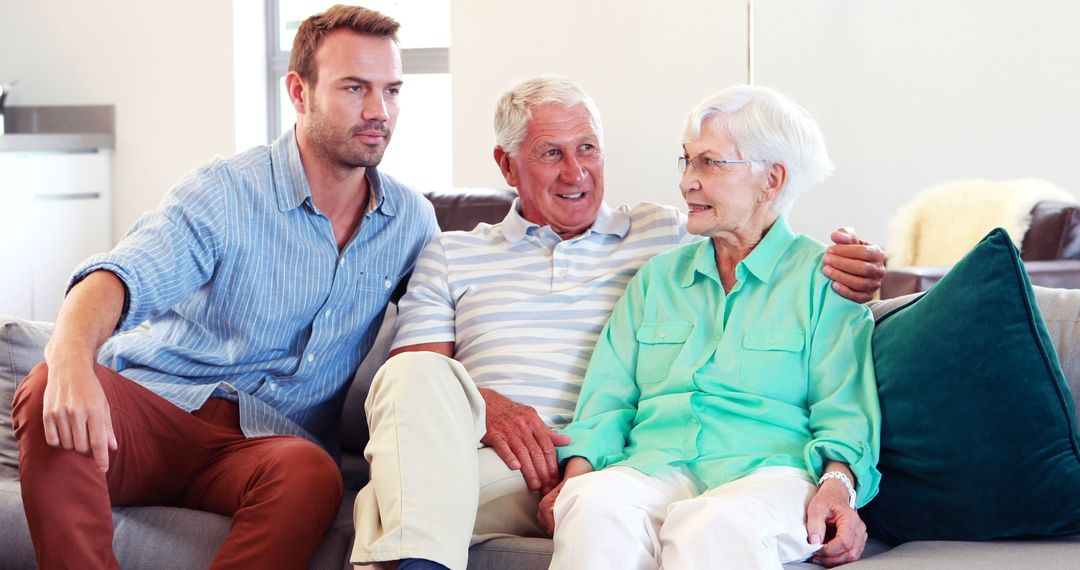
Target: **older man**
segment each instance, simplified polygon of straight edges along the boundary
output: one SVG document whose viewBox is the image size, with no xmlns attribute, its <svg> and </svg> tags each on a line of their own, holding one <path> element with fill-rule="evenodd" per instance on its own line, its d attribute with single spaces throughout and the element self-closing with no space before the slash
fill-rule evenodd
<svg viewBox="0 0 1080 570">
<path fill-rule="evenodd" d="M 352 562 L 362 564 L 404 559 L 398 568 L 466 568 L 469 542 L 494 534 L 544 536 L 536 518 L 539 495 L 560 481 L 554 448 L 569 442 L 550 428 L 568 423 L 597 337 L 630 278 L 647 259 L 688 240 L 684 217 L 675 208 L 646 203 L 615 209 L 604 204 L 602 129 L 595 103 L 576 85 L 564 79 L 543 77 L 515 84 L 500 98 L 495 119 L 497 145 L 493 155 L 509 185 L 518 188 L 519 198 L 502 223 L 438 235 L 422 253 L 399 310 L 398 331 L 391 357 L 376 376 L 366 405 L 371 439 L 366 451 L 373 479 L 359 494 L 355 509 L 357 536 Z M 852 235 L 834 235 L 850 245 L 834 246 L 827 270 L 838 291 L 860 301 L 870 298 L 884 272 L 880 249 L 858 243 Z M 837 535 L 820 558 L 826 563 L 857 558 L 865 538 L 861 521 L 847 505 L 825 505 L 816 516 L 836 527 Z"/>
<path fill-rule="evenodd" d="M 232 515 L 231 532 L 214 559 L 214 568 L 306 568 L 341 503 L 342 479 L 334 459 L 341 401 L 360 359 L 370 347 L 393 289 L 437 228 L 431 205 L 419 194 L 376 170 L 393 130 L 402 78 L 395 21 L 372 10 L 338 5 L 303 22 L 297 31 L 286 87 L 298 116 L 296 126 L 272 144 L 200 167 L 168 194 L 161 208 L 144 216 L 111 252 L 94 257 L 78 268 L 45 353 L 47 365 L 39 365 L 18 388 L 12 414 L 19 443 L 22 497 L 39 565 L 44 568 L 118 568 L 112 548 L 112 505 L 171 505 Z M 152 327 L 111 338 L 115 330 L 133 328 L 148 319 Z"/>
</svg>

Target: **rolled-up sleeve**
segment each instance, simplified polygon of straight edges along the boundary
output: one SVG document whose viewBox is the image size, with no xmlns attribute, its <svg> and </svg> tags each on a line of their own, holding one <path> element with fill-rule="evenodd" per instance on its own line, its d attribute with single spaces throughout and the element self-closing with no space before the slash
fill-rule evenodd
<svg viewBox="0 0 1080 570">
<path fill-rule="evenodd" d="M 221 170 L 211 166 L 194 172 L 167 194 L 162 205 L 157 210 L 144 214 L 112 250 L 89 258 L 76 268 L 69 282 L 68 290 L 94 271 L 105 270 L 114 273 L 124 283 L 126 294 L 123 312 L 117 327 L 118 331 L 134 328 L 147 319 L 158 315 L 189 296 L 208 281 L 213 274 L 225 242 L 225 223 L 228 208 Z"/>
<path fill-rule="evenodd" d="M 873 320 L 869 310 L 827 291 L 822 297 L 820 318 L 813 334 L 809 359 L 809 374 L 808 399 L 812 439 L 805 449 L 805 460 L 815 479 L 821 476 L 825 463 L 831 460 L 847 463 L 857 479 L 858 506 L 864 505 L 876 495 L 881 476 L 877 468 L 880 443 L 881 418 L 872 358 L 871 340 L 873 331 Z"/>
</svg>

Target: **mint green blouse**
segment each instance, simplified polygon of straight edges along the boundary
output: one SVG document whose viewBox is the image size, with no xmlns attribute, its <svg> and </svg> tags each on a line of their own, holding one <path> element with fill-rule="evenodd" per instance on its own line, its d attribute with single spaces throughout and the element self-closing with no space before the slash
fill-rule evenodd
<svg viewBox="0 0 1080 570">
<path fill-rule="evenodd" d="M 831 291 L 831 281 L 821 273 L 824 244 L 794 233 L 781 216 L 751 253 L 736 266 L 736 285 L 726 294 L 717 271 L 712 240 L 691 244 L 655 257 L 639 269 L 602 332 L 589 365 L 572 423 L 561 431 L 571 437 L 571 443 L 558 449 L 560 462 L 581 455 L 597 469 L 622 464 L 652 475 L 665 465 L 684 465 L 710 489 L 770 465 L 803 468 L 816 482 L 827 460 L 847 462 L 857 478 L 858 505 L 862 506 L 876 494 L 880 477 L 876 466 L 879 450 L 880 412 L 871 355 L 872 315 L 866 307 L 849 301 Z"/>
</svg>

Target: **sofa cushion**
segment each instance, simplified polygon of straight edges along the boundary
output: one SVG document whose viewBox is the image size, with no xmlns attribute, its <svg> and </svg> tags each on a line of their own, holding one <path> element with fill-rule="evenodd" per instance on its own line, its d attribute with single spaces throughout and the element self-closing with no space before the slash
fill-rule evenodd
<svg viewBox="0 0 1080 570">
<path fill-rule="evenodd" d="M 930 291 L 880 318 L 875 329 L 873 351 L 882 411 L 880 467 L 882 478 L 879 495 L 862 511 L 872 536 L 894 543 L 915 540 L 976 540 L 1080 533 L 1080 436 L 1077 432 L 1074 404 L 1016 248 L 1002 229 L 992 231 Z"/>
<path fill-rule="evenodd" d="M 1080 552 L 1080 536 L 1048 539 L 1018 540 L 1006 540 L 986 542 L 940 541 L 925 541 L 909 542 L 872 557 L 864 555 L 861 560 L 851 564 L 840 566 L 845 570 L 901 570 L 922 569 L 945 570 L 1015 570 L 1020 568 L 1043 569 L 1075 569 Z"/>
<path fill-rule="evenodd" d="M 18 448 L 14 438 L 11 420 L 11 405 L 16 387 L 35 365 L 44 360 L 43 351 L 52 330 L 52 325 L 48 323 L 22 320 L 0 315 L 0 479 L 15 479 L 18 475 Z"/>
<path fill-rule="evenodd" d="M 1049 289 L 1035 286 L 1034 289 L 1040 310 L 1043 316 L 1061 366 L 1072 393 L 1075 409 L 1080 410 L 1080 289 Z"/>
</svg>

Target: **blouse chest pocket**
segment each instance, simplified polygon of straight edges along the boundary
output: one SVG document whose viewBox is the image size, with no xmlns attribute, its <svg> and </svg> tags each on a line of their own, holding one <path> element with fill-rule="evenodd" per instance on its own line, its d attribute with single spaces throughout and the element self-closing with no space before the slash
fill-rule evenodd
<svg viewBox="0 0 1080 570">
<path fill-rule="evenodd" d="M 676 358 L 682 350 L 693 328 L 693 324 L 681 322 L 674 323 L 646 324 L 641 326 L 636 333 L 639 349 L 637 358 L 636 373 L 638 384 L 651 384 L 666 379 Z"/>
<path fill-rule="evenodd" d="M 744 334 L 741 354 L 740 381 L 748 390 L 792 403 L 805 399 L 806 385 L 806 375 L 803 351 L 805 344 L 805 334 L 801 331 L 749 331 Z"/>
</svg>

